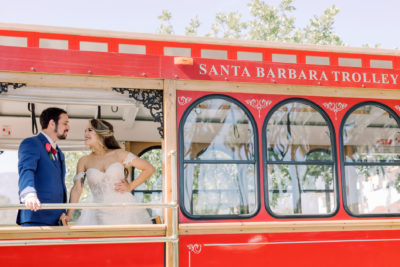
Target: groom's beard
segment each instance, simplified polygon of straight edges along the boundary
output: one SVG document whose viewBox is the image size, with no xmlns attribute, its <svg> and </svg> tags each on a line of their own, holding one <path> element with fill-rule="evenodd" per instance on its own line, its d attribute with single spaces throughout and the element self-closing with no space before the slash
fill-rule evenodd
<svg viewBox="0 0 400 267">
<path fill-rule="evenodd" d="M 58 125 L 56 125 L 55 132 L 57 134 L 57 138 L 60 140 L 65 140 L 67 136 L 68 130 L 63 130 L 65 131 L 61 134 L 58 134 Z"/>
<path fill-rule="evenodd" d="M 59 135 L 57 136 L 59 140 L 63 140 L 66 139 L 66 131 L 63 135 Z"/>
</svg>

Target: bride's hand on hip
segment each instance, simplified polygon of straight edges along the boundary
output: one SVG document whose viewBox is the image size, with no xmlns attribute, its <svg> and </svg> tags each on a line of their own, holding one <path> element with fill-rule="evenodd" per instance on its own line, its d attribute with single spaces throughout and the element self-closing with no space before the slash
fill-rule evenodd
<svg viewBox="0 0 400 267">
<path fill-rule="evenodd" d="M 124 193 L 132 191 L 131 187 L 130 189 L 130 185 L 125 179 L 121 179 L 121 182 L 119 183 L 113 184 L 115 185 L 114 189 L 115 191 L 120 193 Z"/>
</svg>

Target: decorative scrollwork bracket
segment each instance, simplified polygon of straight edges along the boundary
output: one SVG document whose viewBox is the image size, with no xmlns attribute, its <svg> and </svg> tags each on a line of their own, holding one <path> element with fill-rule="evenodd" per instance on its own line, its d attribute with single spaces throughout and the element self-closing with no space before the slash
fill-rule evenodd
<svg viewBox="0 0 400 267">
<path fill-rule="evenodd" d="M 196 254 L 199 254 L 200 253 L 202 249 L 202 245 L 200 244 L 189 244 L 188 246 L 187 244 L 187 249 L 188 247 L 189 251 L 191 251 Z"/>
<path fill-rule="evenodd" d="M 0 94 L 2 93 L 6 93 L 10 87 L 10 86 L 14 89 L 20 88 L 26 86 L 26 84 L 24 83 L 14 83 L 4 82 L 0 82 Z"/>
<path fill-rule="evenodd" d="M 153 89 L 149 90 L 143 89 L 119 88 L 113 88 L 113 90 L 122 94 L 127 91 L 130 97 L 143 104 L 149 111 L 155 122 L 159 122 L 161 126 L 157 128 L 161 137 L 164 138 L 164 133 L 163 102 L 163 94 L 162 90 L 157 90 Z"/>
<path fill-rule="evenodd" d="M 326 102 L 322 104 L 324 105 L 323 106 L 329 110 L 334 112 L 335 116 L 335 120 L 337 120 L 337 113 L 345 109 L 348 105 L 347 103 L 337 102 Z"/>
</svg>

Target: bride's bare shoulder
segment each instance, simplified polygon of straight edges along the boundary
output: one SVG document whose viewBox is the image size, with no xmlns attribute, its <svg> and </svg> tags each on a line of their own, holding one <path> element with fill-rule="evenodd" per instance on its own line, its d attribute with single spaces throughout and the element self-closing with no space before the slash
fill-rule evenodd
<svg viewBox="0 0 400 267">
<path fill-rule="evenodd" d="M 116 153 L 118 160 L 118 161 L 123 162 L 125 159 L 128 153 L 126 150 L 122 149 L 116 149 L 115 153 Z"/>
<path fill-rule="evenodd" d="M 85 166 L 86 166 L 89 161 L 90 163 L 91 158 L 91 154 L 87 155 L 85 155 L 79 158 L 78 163 L 78 165 Z"/>
</svg>

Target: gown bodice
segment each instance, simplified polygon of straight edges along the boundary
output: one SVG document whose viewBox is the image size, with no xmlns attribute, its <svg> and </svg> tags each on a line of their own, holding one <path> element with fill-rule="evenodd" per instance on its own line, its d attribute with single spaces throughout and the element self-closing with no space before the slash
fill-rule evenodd
<svg viewBox="0 0 400 267">
<path fill-rule="evenodd" d="M 104 172 L 95 168 L 89 168 L 84 172 L 77 174 L 74 178 L 74 182 L 78 179 L 82 181 L 84 185 L 88 185 L 91 194 L 86 202 L 91 203 L 137 203 L 135 197 L 129 192 L 122 193 L 115 191 L 115 184 L 121 182 L 125 177 L 124 165 L 125 165 L 137 157 L 129 152 L 126 160 L 123 163 L 119 162 L 115 162 L 108 166 Z M 141 209 L 126 208 L 120 209 L 117 208 L 113 209 L 83 209 L 80 216 L 75 224 L 78 225 L 102 225 L 135 224 L 146 224 L 151 223 L 151 219 L 146 209 Z"/>
<path fill-rule="evenodd" d="M 121 196 L 125 194 L 131 194 L 127 193 L 122 194 L 115 191 L 114 188 L 115 184 L 121 182 L 122 179 L 125 179 L 124 174 L 124 166 L 119 162 L 115 162 L 110 165 L 107 168 L 104 172 L 99 170 L 95 168 L 91 168 L 87 169 L 86 174 L 86 181 L 89 187 L 93 197 L 94 202 L 118 202 L 118 200 L 122 200 Z"/>
</svg>

